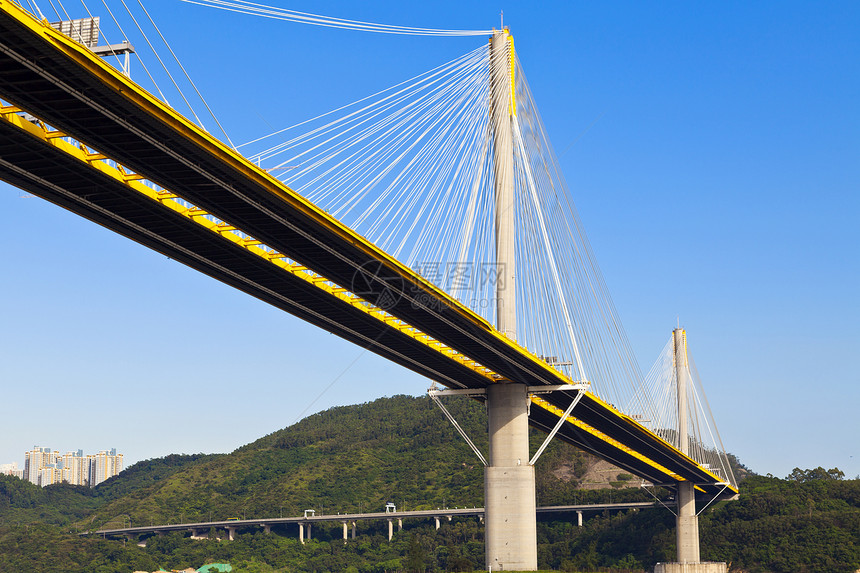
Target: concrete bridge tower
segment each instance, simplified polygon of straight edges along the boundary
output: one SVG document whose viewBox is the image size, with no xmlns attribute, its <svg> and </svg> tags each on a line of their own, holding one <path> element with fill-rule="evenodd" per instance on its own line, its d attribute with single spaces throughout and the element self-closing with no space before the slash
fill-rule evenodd
<svg viewBox="0 0 860 573">
<path fill-rule="evenodd" d="M 494 570 L 511 570 L 528 571 L 537 569 L 537 556 L 534 467 L 529 463 L 528 424 L 528 395 L 526 385 L 509 381 L 501 381 L 487 387 L 487 407 L 489 422 L 489 460 L 485 469 L 486 565 Z M 515 63 L 512 38 L 505 28 L 494 33 L 490 41 L 491 122 L 493 127 L 495 199 L 495 234 L 497 269 L 496 305 L 498 330 L 512 340 L 516 339 L 516 280 L 512 121 L 516 111 L 513 80 Z"/>
<path fill-rule="evenodd" d="M 677 485 L 677 506 L 676 529 L 677 563 L 659 563 L 655 568 L 655 573 L 727 573 L 726 563 L 708 562 L 700 562 L 700 551 L 698 517 L 696 512 L 695 483 L 683 481 Z M 673 331 L 674 363 L 677 387 L 676 389 L 677 399 L 678 438 L 679 448 L 683 454 L 690 456 L 690 440 L 688 428 L 688 402 L 689 368 L 685 330 L 678 328 Z"/>
</svg>

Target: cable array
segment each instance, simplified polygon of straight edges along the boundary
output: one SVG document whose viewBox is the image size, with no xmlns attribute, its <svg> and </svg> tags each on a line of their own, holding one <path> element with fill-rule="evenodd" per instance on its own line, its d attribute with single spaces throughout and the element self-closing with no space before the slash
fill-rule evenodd
<svg viewBox="0 0 860 573">
<path fill-rule="evenodd" d="M 562 369 L 572 378 L 590 380 L 593 392 L 629 414 L 647 418 L 652 414 L 653 407 L 641 392 L 641 374 L 579 217 L 529 86 L 521 61 L 516 59 L 516 93 L 517 111 L 514 121 L 515 188 L 518 234 L 517 241 L 517 271 L 523 275 L 520 280 L 518 335 L 520 343 Z"/>
<path fill-rule="evenodd" d="M 493 30 L 462 30 L 436 29 L 382 24 L 324 16 L 282 8 L 241 0 L 181 0 L 187 3 L 239 13 L 272 19 L 341 29 L 403 35 L 436 36 L 462 36 L 489 35 Z"/>
<path fill-rule="evenodd" d="M 687 437 L 689 455 L 704 467 L 725 481 L 735 486 L 737 484 L 705 394 L 702 382 L 688 349 L 687 352 L 687 367 L 680 370 L 690 383 L 686 384 L 687 390 L 687 429 L 679 432 L 678 372 L 673 340 L 671 336 L 646 376 L 644 384 L 645 391 L 655 399 L 656 409 L 656 417 L 649 422 L 648 426 L 663 439 L 680 449 L 682 436 Z"/>
<path fill-rule="evenodd" d="M 269 140 L 279 141 L 248 156 L 279 179 L 417 271 L 495 325 L 496 321 L 496 288 L 502 274 L 495 261 L 494 142 L 490 110 L 492 96 L 490 50 L 484 45 L 432 70 L 333 111 L 245 145 L 259 149 Z M 596 395 L 640 417 L 651 418 L 653 408 L 641 391 L 641 375 L 576 211 L 518 59 L 515 64 L 516 114 L 512 122 L 513 152 L 509 160 L 514 176 L 516 243 L 517 341 L 574 380 L 589 380 Z"/>
</svg>

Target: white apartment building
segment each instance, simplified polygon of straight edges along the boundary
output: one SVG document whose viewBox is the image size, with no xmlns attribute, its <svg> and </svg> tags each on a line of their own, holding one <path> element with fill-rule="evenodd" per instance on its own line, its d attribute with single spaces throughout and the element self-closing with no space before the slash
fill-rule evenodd
<svg viewBox="0 0 860 573">
<path fill-rule="evenodd" d="M 83 454 L 83 450 L 78 450 L 75 452 L 68 452 L 62 456 L 60 462 L 62 465 L 62 473 L 61 480 L 73 485 L 89 485 L 89 458 Z"/>
<path fill-rule="evenodd" d="M 40 474 L 39 473 L 40 469 L 52 464 L 56 464 L 59 455 L 59 451 L 53 451 L 49 448 L 34 447 L 31 451 L 25 452 L 25 461 L 23 473 L 23 479 L 37 485 L 41 485 L 39 481 Z"/>
<path fill-rule="evenodd" d="M 13 462 L 8 464 L 0 464 L 0 475 L 8 475 L 19 478 L 19 479 L 23 479 L 23 469 L 19 469 L 17 462 Z"/>
<path fill-rule="evenodd" d="M 37 480 L 37 485 L 42 486 L 42 487 L 56 483 L 62 483 L 62 470 L 59 464 L 48 464 L 38 469 Z"/>
<path fill-rule="evenodd" d="M 123 468 L 123 454 L 117 454 L 115 448 L 108 451 L 100 451 L 98 454 L 86 456 L 90 459 L 89 472 L 89 482 L 92 487 L 121 472 Z"/>
<path fill-rule="evenodd" d="M 57 483 L 64 483 L 94 487 L 105 480 L 118 474 L 123 470 L 123 454 L 118 454 L 115 449 L 101 451 L 97 454 L 84 455 L 83 450 L 71 451 L 63 455 L 48 448 L 34 447 L 31 451 L 25 452 L 25 465 L 23 470 L 17 470 L 17 464 L 6 464 L 11 472 L 13 468 L 20 473 L 11 475 L 15 475 L 42 487 Z M 8 473 L 1 469 L 6 466 L 0 466 L 0 473 Z"/>
</svg>

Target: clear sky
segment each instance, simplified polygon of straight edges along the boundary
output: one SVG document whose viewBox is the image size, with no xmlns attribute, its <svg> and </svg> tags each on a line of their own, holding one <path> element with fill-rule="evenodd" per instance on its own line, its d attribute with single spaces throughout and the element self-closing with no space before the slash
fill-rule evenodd
<svg viewBox="0 0 860 573">
<path fill-rule="evenodd" d="M 860 474 L 860 370 L 853 364 L 860 356 L 860 8 L 856 2 L 382 2 L 281 2 L 280 6 L 346 18 L 424 27 L 482 29 L 498 26 L 500 9 L 516 40 L 516 46 L 606 280 L 643 371 L 648 369 L 680 319 L 726 446 L 754 471 L 785 477 L 793 467 L 839 467 L 851 477 Z M 421 394 L 429 381 L 46 202 L 0 183 L 2 281 L 0 287 L 0 463 L 23 462 L 23 452 L 35 445 L 61 450 L 118 448 L 130 462 L 171 453 L 226 452 L 322 409 L 398 393 Z M 423 38 L 362 33 L 258 19 L 167 0 L 149 1 L 149 9 L 235 142 L 243 142 L 352 101 L 439 65 L 486 42 L 486 38 Z"/>
</svg>

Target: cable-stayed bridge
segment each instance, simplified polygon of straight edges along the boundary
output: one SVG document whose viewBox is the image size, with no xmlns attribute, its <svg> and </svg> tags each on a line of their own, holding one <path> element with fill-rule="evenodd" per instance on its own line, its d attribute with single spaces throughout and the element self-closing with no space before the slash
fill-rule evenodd
<svg viewBox="0 0 860 573">
<path fill-rule="evenodd" d="M 248 158 L 226 145 L 131 80 L 85 45 L 11 2 L 0 0 L 0 174 L 1 178 L 402 365 L 451 390 L 487 400 L 491 435 L 486 474 L 488 563 L 498 568 L 536 568 L 534 529 L 534 469 L 524 432 L 526 422 L 658 485 L 679 490 L 679 508 L 698 494 L 706 503 L 738 492 L 700 387 L 692 386 L 685 336 L 676 331 L 670 357 L 642 381 L 578 221 L 507 31 L 493 32 L 491 41 L 457 60 L 309 124 L 306 132 Z"/>
</svg>

